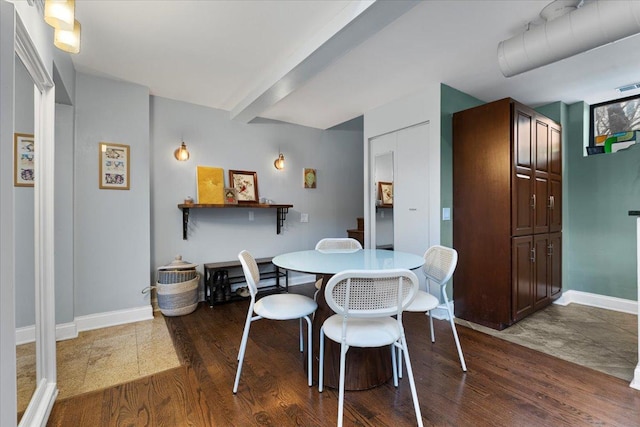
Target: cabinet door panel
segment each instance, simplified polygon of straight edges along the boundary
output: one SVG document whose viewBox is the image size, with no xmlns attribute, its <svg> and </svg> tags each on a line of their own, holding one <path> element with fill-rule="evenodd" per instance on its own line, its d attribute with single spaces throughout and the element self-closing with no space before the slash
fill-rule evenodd
<svg viewBox="0 0 640 427">
<path fill-rule="evenodd" d="M 556 299 L 561 296 L 562 284 L 562 276 L 561 272 L 562 260 L 562 233 L 552 233 L 549 238 L 550 242 L 549 281 L 550 295 L 551 299 Z"/>
<path fill-rule="evenodd" d="M 560 175 L 562 174 L 562 161 L 561 138 L 561 132 L 559 127 L 553 125 L 550 129 L 550 142 L 549 146 L 550 164 L 549 172 L 553 174 Z"/>
<path fill-rule="evenodd" d="M 516 173 L 514 177 L 512 199 L 512 236 L 519 236 L 533 233 L 533 223 L 534 219 L 533 210 L 533 204 L 532 179 L 531 175 L 522 173 Z"/>
<path fill-rule="evenodd" d="M 550 292 L 549 281 L 550 263 L 549 238 L 547 233 L 542 235 L 536 235 L 534 241 L 535 255 L 533 259 L 535 284 L 534 291 L 534 301 L 535 310 L 542 308 L 550 303 Z"/>
<path fill-rule="evenodd" d="M 535 154 L 535 167 L 536 171 L 547 172 L 549 171 L 548 162 L 548 152 L 549 132 L 549 128 L 548 124 L 540 120 L 536 120 L 535 145 L 534 143 L 533 151 Z"/>
<path fill-rule="evenodd" d="M 524 111 L 516 105 L 514 108 L 514 126 L 515 128 L 513 133 L 514 137 L 514 166 L 517 168 L 524 168 L 532 171 L 534 168 L 532 156 L 532 115 L 528 112 Z"/>
<path fill-rule="evenodd" d="M 534 309 L 534 300 L 533 295 L 534 275 L 533 264 L 531 261 L 533 250 L 533 236 L 525 236 L 523 237 L 517 237 L 512 239 L 512 315 L 513 321 L 517 321 L 532 313 Z"/>
<path fill-rule="evenodd" d="M 550 190 L 549 199 L 549 232 L 558 232 L 562 230 L 562 181 L 553 177 L 551 177 L 549 184 L 549 192 Z"/>
<path fill-rule="evenodd" d="M 534 233 L 548 233 L 549 229 L 549 209 L 548 204 L 549 200 L 548 193 L 548 178 L 541 176 L 536 176 L 535 181 L 535 190 L 534 194 L 535 202 L 535 214 Z"/>
</svg>

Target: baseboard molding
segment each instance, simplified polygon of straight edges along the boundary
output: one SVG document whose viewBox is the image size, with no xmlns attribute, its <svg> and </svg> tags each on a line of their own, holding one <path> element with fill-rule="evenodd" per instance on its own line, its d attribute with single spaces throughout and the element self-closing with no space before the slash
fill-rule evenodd
<svg viewBox="0 0 640 427">
<path fill-rule="evenodd" d="M 153 319 L 153 313 L 151 305 L 145 305 L 145 306 L 128 309 L 114 311 L 76 317 L 75 320 L 78 332 L 96 329 L 147 320 Z"/>
<path fill-rule="evenodd" d="M 560 305 L 566 305 L 573 303 L 600 308 L 637 315 L 638 313 L 638 302 L 615 297 L 601 295 L 579 291 L 571 290 L 563 292 L 562 296 L 553 303 Z"/>
<path fill-rule="evenodd" d="M 153 319 L 153 309 L 151 305 L 145 305 L 145 306 L 127 309 L 76 317 L 73 322 L 65 323 L 56 325 L 56 341 L 76 338 L 79 332 L 136 322 L 140 321 Z M 16 345 L 30 343 L 35 341 L 35 325 L 24 327 L 16 328 Z"/>
</svg>

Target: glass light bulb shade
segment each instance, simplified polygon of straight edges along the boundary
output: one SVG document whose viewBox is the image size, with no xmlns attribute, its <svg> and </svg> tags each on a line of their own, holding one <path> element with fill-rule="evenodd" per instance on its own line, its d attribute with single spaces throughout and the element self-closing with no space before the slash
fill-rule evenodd
<svg viewBox="0 0 640 427">
<path fill-rule="evenodd" d="M 183 141 L 181 145 L 178 149 L 175 150 L 174 155 L 177 160 L 181 161 L 185 161 L 189 159 L 190 155 L 189 151 L 187 149 L 186 145 Z"/>
<path fill-rule="evenodd" d="M 274 165 L 276 169 L 280 170 L 284 169 L 284 163 L 285 159 L 282 153 L 280 153 L 278 158 L 274 161 Z"/>
<path fill-rule="evenodd" d="M 44 18 L 45 22 L 57 29 L 67 31 L 73 31 L 75 20 L 75 0 L 45 0 L 44 11 Z"/>
<path fill-rule="evenodd" d="M 72 31 L 68 31 L 57 29 L 54 32 L 54 45 L 58 48 L 66 52 L 70 53 L 75 54 L 79 53 L 80 49 L 80 37 L 81 27 L 80 23 L 76 19 L 74 27 Z"/>
</svg>

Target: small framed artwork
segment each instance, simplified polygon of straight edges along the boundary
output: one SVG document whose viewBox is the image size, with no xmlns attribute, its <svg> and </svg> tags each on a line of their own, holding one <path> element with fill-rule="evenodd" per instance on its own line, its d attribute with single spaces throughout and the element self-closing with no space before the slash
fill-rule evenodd
<svg viewBox="0 0 640 427">
<path fill-rule="evenodd" d="M 304 186 L 304 188 L 316 188 L 317 182 L 317 180 L 316 169 L 309 168 L 305 168 L 303 172 Z"/>
<path fill-rule="evenodd" d="M 34 187 L 34 161 L 35 149 L 34 134 L 14 133 L 14 186 L 30 187 Z"/>
<path fill-rule="evenodd" d="M 259 198 L 257 173 L 252 171 L 229 170 L 229 178 L 230 186 L 236 190 L 237 194 L 237 201 L 240 203 L 258 203 Z"/>
<path fill-rule="evenodd" d="M 393 182 L 378 182 L 378 195 L 381 201 L 381 206 L 389 206 L 387 207 L 393 206 Z"/>
<path fill-rule="evenodd" d="M 237 192 L 235 188 L 228 187 L 224 187 L 224 203 L 227 204 L 238 204 L 238 196 Z"/>
<path fill-rule="evenodd" d="M 122 144 L 100 142 L 99 145 L 99 189 L 130 190 L 130 146 Z"/>
</svg>

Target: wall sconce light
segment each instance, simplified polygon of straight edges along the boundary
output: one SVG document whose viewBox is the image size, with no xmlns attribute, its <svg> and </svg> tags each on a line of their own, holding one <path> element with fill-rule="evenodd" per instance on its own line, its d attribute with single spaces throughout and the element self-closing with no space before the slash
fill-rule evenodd
<svg viewBox="0 0 640 427">
<path fill-rule="evenodd" d="M 179 161 L 186 161 L 189 159 L 190 155 L 189 151 L 187 149 L 186 145 L 184 141 L 182 141 L 181 146 L 177 149 L 175 150 L 174 154 L 175 158 Z"/>
<path fill-rule="evenodd" d="M 274 161 L 274 165 L 276 169 L 280 170 L 284 169 L 284 163 L 285 159 L 282 153 L 280 153 L 278 158 Z"/>
</svg>

